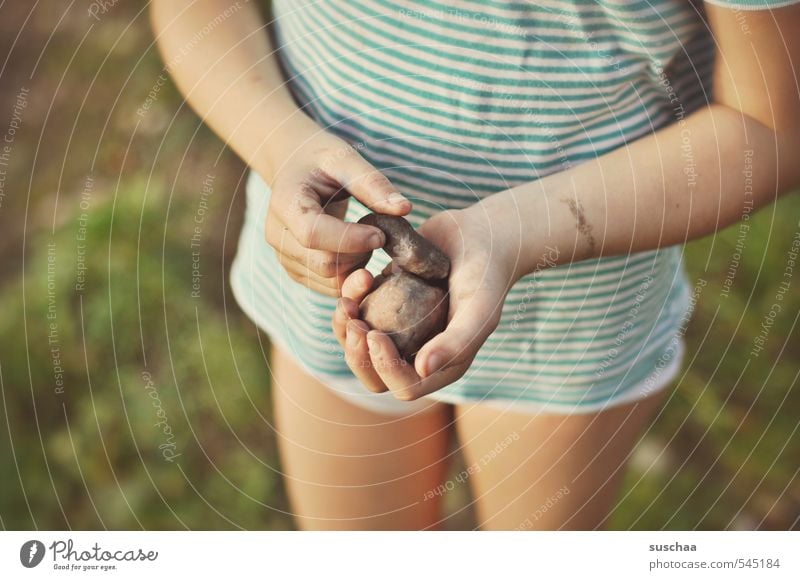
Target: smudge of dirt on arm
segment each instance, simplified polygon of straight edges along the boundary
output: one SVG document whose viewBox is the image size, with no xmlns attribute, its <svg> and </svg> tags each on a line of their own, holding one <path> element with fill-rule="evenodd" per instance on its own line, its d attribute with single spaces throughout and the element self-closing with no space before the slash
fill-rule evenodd
<svg viewBox="0 0 800 580">
<path fill-rule="evenodd" d="M 595 256 L 596 245 L 596 241 L 593 234 L 593 228 L 586 219 L 584 209 L 580 201 L 572 198 L 562 198 L 560 201 L 566 204 L 574 218 L 576 223 L 576 227 L 579 233 L 586 241 L 588 248 L 586 258 Z"/>
</svg>

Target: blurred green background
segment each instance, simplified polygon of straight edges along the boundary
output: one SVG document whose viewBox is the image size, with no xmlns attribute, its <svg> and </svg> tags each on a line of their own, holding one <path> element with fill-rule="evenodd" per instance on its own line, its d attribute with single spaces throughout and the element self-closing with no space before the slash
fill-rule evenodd
<svg viewBox="0 0 800 580">
<path fill-rule="evenodd" d="M 0 4 L 0 134 L 12 137 L 0 162 L 0 305 L 0 408 L 0 525 L 5 529 L 290 529 L 292 525 L 280 476 L 269 402 L 268 342 L 240 312 L 230 296 L 226 276 L 242 220 L 245 168 L 182 102 L 156 54 L 144 1 L 127 1 L 89 12 L 91 2 Z M 799 465 L 800 280 L 792 281 L 774 318 L 767 316 L 779 292 L 791 242 L 800 230 L 800 197 L 792 195 L 757 214 L 743 234 L 738 225 L 685 249 L 692 277 L 703 282 L 696 314 L 688 330 L 688 363 L 663 412 L 636 450 L 611 527 L 621 529 L 800 529 Z M 470 511 L 456 509 L 469 501 L 464 488 L 448 496 L 451 528 L 471 527 Z M 765 320 L 772 322 L 759 355 L 750 352 Z M 201 232 L 192 239 L 197 215 L 202 217 Z M 198 287 L 192 287 L 195 268 L 202 272 Z"/>
</svg>

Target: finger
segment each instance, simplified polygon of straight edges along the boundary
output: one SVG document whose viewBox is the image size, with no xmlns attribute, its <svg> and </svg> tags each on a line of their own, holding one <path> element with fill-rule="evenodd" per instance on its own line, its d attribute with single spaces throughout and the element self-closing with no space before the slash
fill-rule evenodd
<svg viewBox="0 0 800 580">
<path fill-rule="evenodd" d="M 357 319 L 359 315 L 359 310 L 357 304 L 347 298 L 341 298 L 337 303 L 332 322 L 332 327 L 337 340 L 344 350 L 345 344 L 347 322 L 352 319 Z"/>
<path fill-rule="evenodd" d="M 356 304 L 360 304 L 373 287 L 374 279 L 371 273 L 365 269 L 357 269 L 348 275 L 343 282 L 341 290 L 343 297 L 347 297 Z"/>
<path fill-rule="evenodd" d="M 341 274 L 347 275 L 353 270 L 366 264 L 371 256 L 371 252 L 363 253 L 338 253 L 320 250 L 310 250 L 300 245 L 287 228 L 281 226 L 278 218 L 268 221 L 266 236 L 267 242 L 278 252 L 303 265 L 313 272 L 324 278 L 329 278 Z"/>
<path fill-rule="evenodd" d="M 375 393 L 387 392 L 387 388 L 373 367 L 367 342 L 367 334 L 369 329 L 366 323 L 361 320 L 354 319 L 347 323 L 346 331 L 345 359 L 353 373 L 368 390 Z"/>
<path fill-rule="evenodd" d="M 340 253 L 363 253 L 382 247 L 386 241 L 382 231 L 377 228 L 361 224 L 345 222 L 338 218 L 324 212 L 320 204 L 319 197 L 310 186 L 299 186 L 298 190 L 285 194 L 274 193 L 270 205 L 270 210 L 289 230 L 298 243 L 304 248 L 330 251 Z M 268 226 L 272 224 L 268 221 Z"/>
<path fill-rule="evenodd" d="M 278 253 L 278 260 L 292 280 L 320 293 L 337 298 L 341 296 L 341 286 L 344 280 L 344 275 L 331 278 L 321 278 L 309 270 L 304 266 Z"/>
<path fill-rule="evenodd" d="M 368 344 L 372 366 L 379 378 L 398 400 L 412 401 L 441 389 L 459 379 L 469 367 L 469 363 L 453 365 L 429 377 L 421 378 L 413 366 L 400 357 L 394 344 L 387 335 L 373 331 L 368 334 Z"/>
<path fill-rule="evenodd" d="M 382 382 L 393 394 L 398 400 L 411 401 L 418 397 L 415 387 L 419 387 L 421 379 L 411 364 L 401 357 L 390 337 L 386 334 L 372 330 L 367 335 L 368 348 L 372 367 Z"/>
<path fill-rule="evenodd" d="M 340 274 L 346 276 L 353 271 L 366 265 L 372 255 L 371 251 L 364 254 L 339 254 L 322 250 L 310 250 L 301 246 L 287 230 L 284 234 L 267 233 L 267 242 L 280 254 L 302 265 L 322 278 L 332 278 Z"/>
<path fill-rule="evenodd" d="M 421 377 L 429 377 L 438 371 L 460 366 L 469 366 L 482 345 L 497 326 L 502 308 L 502 302 L 493 291 L 473 295 L 465 299 L 451 296 L 450 313 L 450 320 L 445 330 L 428 341 L 419 351 L 415 360 L 415 369 Z"/>
<path fill-rule="evenodd" d="M 340 297 L 340 293 L 337 289 L 322 285 L 317 282 L 306 277 L 290 274 L 291 279 L 301 285 L 320 294 L 334 298 Z"/>
<path fill-rule="evenodd" d="M 367 270 L 357 270 L 347 277 L 342 286 L 342 297 L 337 305 L 337 311 L 335 315 L 335 323 L 341 328 L 343 323 L 345 334 L 345 357 L 349 367 L 357 377 L 370 391 L 378 393 L 387 391 L 386 387 L 372 367 L 366 338 L 369 327 L 364 321 L 357 319 L 360 315 L 359 304 L 372 287 L 373 277 Z"/>
<path fill-rule="evenodd" d="M 383 173 L 378 170 L 357 153 L 353 153 L 340 162 L 333 164 L 325 168 L 327 172 L 347 189 L 350 194 L 373 211 L 392 215 L 406 215 L 411 211 L 412 205 L 398 190 Z"/>
</svg>

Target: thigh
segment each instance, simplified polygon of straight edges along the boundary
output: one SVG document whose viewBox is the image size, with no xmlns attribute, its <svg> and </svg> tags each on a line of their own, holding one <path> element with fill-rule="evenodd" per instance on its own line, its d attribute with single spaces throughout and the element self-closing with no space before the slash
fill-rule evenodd
<svg viewBox="0 0 800 580">
<path fill-rule="evenodd" d="M 639 436 L 650 423 L 654 412 L 663 400 L 663 390 L 637 402 L 590 414 L 561 415 L 545 414 L 535 415 L 515 414 L 484 405 L 459 406 L 456 410 L 457 431 L 466 460 L 480 526 L 484 529 L 594 529 L 602 527 L 613 506 L 628 458 Z"/>
<path fill-rule="evenodd" d="M 414 529 L 436 528 L 440 519 L 440 505 L 438 498 L 426 499 L 426 491 L 436 488 L 444 478 L 447 462 L 448 437 L 452 420 L 450 406 L 440 404 L 419 414 L 401 417 L 379 414 L 348 402 L 306 373 L 287 355 L 272 347 L 273 399 L 281 460 L 290 501 L 298 526 L 302 529 Z"/>
</svg>

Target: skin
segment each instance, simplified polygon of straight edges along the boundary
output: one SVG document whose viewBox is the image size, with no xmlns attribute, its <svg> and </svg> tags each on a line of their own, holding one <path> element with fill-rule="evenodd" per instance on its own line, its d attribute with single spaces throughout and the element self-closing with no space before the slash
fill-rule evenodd
<svg viewBox="0 0 800 580">
<path fill-rule="evenodd" d="M 653 414 L 661 405 L 666 394 L 662 391 L 634 403 L 619 406 L 601 413 L 576 414 L 571 416 L 546 414 L 530 415 L 504 412 L 481 405 L 459 406 L 456 410 L 456 426 L 464 451 L 465 465 L 479 467 L 468 477 L 475 501 L 477 524 L 484 530 L 591 530 L 605 527 L 624 475 L 624 468 L 640 433 L 649 425 Z M 497 442 L 510 441 L 501 453 L 493 453 Z"/>
<path fill-rule="evenodd" d="M 420 349 L 413 368 L 397 363 L 399 356 L 387 336 L 372 331 L 352 343 L 360 346 L 347 348 L 347 330 L 357 333 L 364 329 L 349 322 L 354 313 L 352 301 L 368 290 L 368 276 L 355 271 L 349 293 L 343 292 L 341 314 L 333 321 L 348 353 L 347 360 L 356 363 L 373 390 L 380 390 L 381 384 L 402 400 L 413 400 L 442 388 L 463 375 L 480 347 L 498 323 L 498 312 L 512 283 L 537 269 L 541 263 L 557 264 L 660 248 L 703 237 L 738 221 L 746 210 L 761 207 L 800 184 L 800 166 L 793 158 L 800 146 L 800 92 L 795 75 L 800 65 L 800 5 L 769 12 L 749 12 L 750 43 L 741 42 L 741 30 L 734 11 L 707 5 L 709 20 L 718 42 L 718 56 L 714 74 L 715 102 L 686 117 L 683 125 L 673 124 L 633 143 L 568 170 L 492 195 L 466 209 L 435 215 L 418 230 L 446 252 L 452 260 L 450 326 Z M 681 147 L 686 134 L 690 135 L 696 166 L 702 168 L 692 188 L 684 173 L 686 166 Z M 747 151 L 751 151 L 754 167 L 750 189 L 743 172 Z M 559 259 L 545 261 L 555 247 Z M 525 224 L 544 222 L 542 228 L 527 228 Z M 491 241 L 492 256 L 482 247 Z"/>
<path fill-rule="evenodd" d="M 151 1 L 151 19 L 161 53 L 175 82 L 190 104 L 203 118 L 272 188 L 272 196 L 266 224 L 267 242 L 276 252 L 280 262 L 294 280 L 324 294 L 336 296 L 345 276 L 364 262 L 368 252 L 385 245 L 384 235 L 378 228 L 342 222 L 348 199 L 341 199 L 343 190 L 374 211 L 392 215 L 406 215 L 412 207 L 384 175 L 363 159 L 351 145 L 323 130 L 297 108 L 287 88 L 255 3 L 242 4 L 202 42 L 192 41 L 192 36 L 231 6 L 229 2 L 219 0 L 169 1 Z M 196 44 L 189 59 L 181 53 L 190 42 Z"/>
<path fill-rule="evenodd" d="M 436 214 L 419 230 L 451 258 L 449 325 L 421 349 L 413 366 L 402 363 L 387 336 L 368 331 L 352 307 L 369 289 L 373 277 L 360 268 L 365 253 L 384 244 L 380 234 L 368 226 L 342 223 L 346 200 L 341 199 L 342 188 L 376 212 L 405 215 L 411 207 L 387 180 L 349 146 L 317 126 L 294 105 L 255 7 L 248 2 L 194 47 L 190 58 L 175 59 L 195 33 L 230 5 L 225 0 L 153 0 L 151 13 L 159 47 L 180 90 L 198 113 L 273 188 L 266 238 L 293 279 L 327 295 L 342 296 L 332 324 L 352 369 L 370 391 L 390 391 L 400 400 L 412 400 L 442 388 L 462 375 L 499 320 L 500 307 L 512 283 L 538 268 L 555 247 L 561 263 L 663 247 L 708 235 L 742 218 L 745 202 L 744 151 L 753 151 L 752 204 L 758 209 L 799 184 L 800 166 L 793 157 L 800 146 L 800 109 L 797 70 L 800 59 L 800 6 L 746 13 L 750 34 L 744 38 L 735 12 L 707 4 L 708 21 L 718 43 L 714 87 L 715 102 L 686 117 L 682 125 L 663 128 L 620 149 L 557 174 L 491 196 L 466 209 Z M 591 528 L 602 525 L 617 488 L 620 471 L 635 440 L 659 405 L 656 396 L 621 412 L 619 408 L 587 415 L 518 417 L 494 408 L 457 407 L 455 423 L 465 457 L 478 457 L 504 433 L 526 433 L 486 469 L 471 478 L 481 527 L 497 529 L 523 526 L 559 482 L 572 482 L 572 492 L 537 526 Z M 384 494 L 342 496 L 339 488 L 352 482 L 387 482 L 399 474 L 421 474 L 411 485 L 418 493 L 431 482 L 442 481 L 445 434 L 453 426 L 445 413 L 431 416 L 425 425 L 406 420 L 368 432 L 378 453 L 361 454 L 362 441 L 353 439 L 348 425 L 375 422 L 374 414 L 335 397 L 309 415 L 282 404 L 275 406 L 278 428 L 291 439 L 302 436 L 302 445 L 281 444 L 298 526 L 312 529 L 320 518 L 334 526 L 425 528 L 437 525 L 431 511 L 413 511 L 398 517 L 397 487 Z M 326 390 L 300 369 L 289 365 L 275 368 L 273 383 L 289 386 L 295 399 L 309 405 Z M 688 129 L 699 174 L 693 188 L 688 187 L 681 149 L 683 131 Z M 412 456 L 392 453 L 398 441 L 437 441 L 421 464 Z M 335 454 L 359 458 L 341 463 L 321 460 L 317 451 L 335 443 Z M 596 442 L 605 439 L 609 467 L 598 466 Z M 326 510 L 342 499 L 342 509 L 331 518 Z M 542 228 L 525 228 L 525 224 L 544 223 Z M 547 452 L 535 451 L 547 439 Z"/>
<path fill-rule="evenodd" d="M 451 412 L 447 405 L 435 404 L 428 412 L 397 418 L 371 412 L 343 400 L 320 382 L 304 373 L 290 355 L 273 347 L 271 359 L 273 380 L 272 395 L 278 434 L 278 442 L 287 489 L 298 527 L 305 530 L 408 530 L 440 527 L 441 497 L 424 500 L 424 490 L 435 488 L 445 478 L 448 465 L 447 449 L 450 437 Z"/>
</svg>

